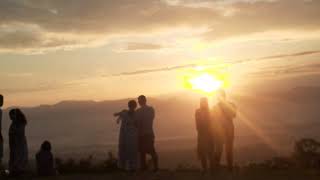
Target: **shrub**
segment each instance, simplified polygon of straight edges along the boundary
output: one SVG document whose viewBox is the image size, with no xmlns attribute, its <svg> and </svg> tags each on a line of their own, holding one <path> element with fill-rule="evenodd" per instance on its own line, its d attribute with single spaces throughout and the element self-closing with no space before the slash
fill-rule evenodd
<svg viewBox="0 0 320 180">
<path fill-rule="evenodd" d="M 81 173 L 98 173 L 109 172 L 113 172 L 118 170 L 117 164 L 117 160 L 110 151 L 108 154 L 108 158 L 105 160 L 101 162 L 95 163 L 93 163 L 93 157 L 92 155 L 87 158 L 80 159 L 79 162 L 75 161 L 74 159 L 70 158 L 64 161 L 64 160 L 57 158 L 56 161 L 57 170 L 62 174 Z"/>
<path fill-rule="evenodd" d="M 293 156 L 299 166 L 307 168 L 320 168 L 320 143 L 317 141 L 313 139 L 309 138 L 305 138 L 300 140 L 295 143 L 294 152 Z"/>
</svg>

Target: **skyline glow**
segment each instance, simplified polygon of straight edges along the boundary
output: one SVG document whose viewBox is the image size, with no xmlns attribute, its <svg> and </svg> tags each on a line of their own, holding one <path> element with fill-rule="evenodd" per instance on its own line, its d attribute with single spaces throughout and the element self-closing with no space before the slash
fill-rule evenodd
<svg viewBox="0 0 320 180">
<path fill-rule="evenodd" d="M 54 103 L 64 100 L 95 100 L 118 99 L 136 96 L 142 94 L 153 96 L 179 92 L 185 90 L 180 73 L 197 66 L 219 66 L 228 65 L 228 72 L 231 83 L 230 90 L 240 87 L 245 89 L 257 84 L 270 84 L 277 87 L 314 86 L 318 83 L 320 68 L 320 1 L 288 0 L 261 0 L 257 1 L 239 0 L 210 1 L 202 0 L 175 1 L 147 0 L 132 1 L 128 0 L 117 1 L 83 0 L 45 0 L 41 1 L 29 0 L 18 1 L 4 0 L 0 2 L 0 93 L 5 95 L 6 106 L 18 105 L 29 106 Z M 273 90 L 270 85 L 266 90 Z"/>
</svg>

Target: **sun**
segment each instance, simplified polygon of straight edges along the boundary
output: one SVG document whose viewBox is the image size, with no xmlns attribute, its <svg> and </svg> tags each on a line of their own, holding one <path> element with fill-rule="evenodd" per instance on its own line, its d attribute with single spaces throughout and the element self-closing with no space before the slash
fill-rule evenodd
<svg viewBox="0 0 320 180">
<path fill-rule="evenodd" d="M 202 94 L 209 95 L 213 95 L 216 91 L 220 89 L 224 89 L 228 87 L 230 83 L 229 82 L 229 78 L 228 73 L 225 72 L 220 69 L 219 70 L 215 69 L 208 69 L 204 67 L 200 66 L 198 67 L 197 65 L 197 67 L 190 69 L 192 70 L 186 71 L 184 73 L 184 87 Z"/>
<path fill-rule="evenodd" d="M 207 73 L 205 73 L 200 75 L 189 79 L 190 85 L 191 83 L 191 88 L 194 90 L 198 90 L 202 91 L 206 93 L 210 93 L 219 89 L 222 88 L 223 82 L 219 80 L 215 77 L 214 76 Z"/>
</svg>

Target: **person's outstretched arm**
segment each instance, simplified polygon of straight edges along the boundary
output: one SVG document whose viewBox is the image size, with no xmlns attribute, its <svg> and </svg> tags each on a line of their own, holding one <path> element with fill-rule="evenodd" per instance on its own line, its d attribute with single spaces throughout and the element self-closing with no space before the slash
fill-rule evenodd
<svg viewBox="0 0 320 180">
<path fill-rule="evenodd" d="M 114 116 L 119 118 L 116 119 L 117 124 L 119 124 L 122 118 L 121 117 L 126 111 L 127 110 L 123 110 L 120 112 L 114 113 Z"/>
</svg>

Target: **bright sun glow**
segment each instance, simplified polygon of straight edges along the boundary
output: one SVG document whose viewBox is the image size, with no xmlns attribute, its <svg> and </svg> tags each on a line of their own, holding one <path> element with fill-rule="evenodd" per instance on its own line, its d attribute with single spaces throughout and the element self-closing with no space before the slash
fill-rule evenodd
<svg viewBox="0 0 320 180">
<path fill-rule="evenodd" d="M 204 73 L 204 74 L 191 78 L 189 81 L 191 85 L 192 89 L 197 90 L 198 90 L 202 91 L 206 93 L 210 93 L 217 90 L 221 88 L 223 84 L 223 82 L 219 80 L 215 77 L 214 76 L 207 73 Z"/>
<path fill-rule="evenodd" d="M 229 82 L 229 77 L 227 72 L 224 67 L 218 68 L 210 68 L 203 66 L 197 66 L 193 68 L 185 71 L 183 73 L 184 84 L 185 88 L 195 91 L 202 94 L 209 95 L 213 95 L 216 91 L 220 89 L 224 89 L 228 87 L 230 83 Z"/>
</svg>

